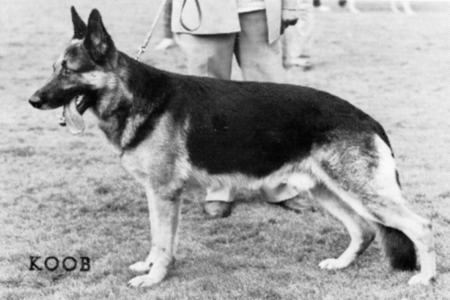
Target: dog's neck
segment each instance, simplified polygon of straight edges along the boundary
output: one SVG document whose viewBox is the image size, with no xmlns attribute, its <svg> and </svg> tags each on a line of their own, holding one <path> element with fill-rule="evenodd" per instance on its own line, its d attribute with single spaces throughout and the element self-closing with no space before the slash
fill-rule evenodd
<svg viewBox="0 0 450 300">
<path fill-rule="evenodd" d="M 101 98 L 93 109 L 95 114 L 100 120 L 100 127 L 104 132 L 111 143 L 122 151 L 135 146 L 151 132 L 161 113 L 167 102 L 167 75 L 162 71 L 139 62 L 131 58 L 125 54 L 118 52 L 116 72 L 111 73 L 110 78 L 105 89 L 102 93 Z"/>
</svg>

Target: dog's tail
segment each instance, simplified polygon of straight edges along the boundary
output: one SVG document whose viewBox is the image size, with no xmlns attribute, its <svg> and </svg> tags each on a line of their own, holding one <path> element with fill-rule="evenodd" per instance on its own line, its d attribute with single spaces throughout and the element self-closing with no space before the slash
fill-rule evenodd
<svg viewBox="0 0 450 300">
<path fill-rule="evenodd" d="M 384 246 L 386 253 L 390 260 L 390 263 L 393 269 L 405 271 L 412 271 L 417 269 L 417 261 L 416 250 L 413 243 L 410 238 L 406 236 L 403 232 L 397 229 L 389 227 L 379 224 L 380 231 L 382 243 Z"/>
</svg>

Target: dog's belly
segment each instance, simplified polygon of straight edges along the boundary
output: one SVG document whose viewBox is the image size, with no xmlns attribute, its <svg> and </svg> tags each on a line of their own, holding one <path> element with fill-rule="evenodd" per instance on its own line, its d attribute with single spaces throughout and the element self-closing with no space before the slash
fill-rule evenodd
<svg viewBox="0 0 450 300">
<path fill-rule="evenodd" d="M 211 175 L 204 170 L 193 167 L 191 175 L 191 179 L 197 182 L 204 187 L 228 187 L 256 189 L 263 187 L 275 188 L 280 185 L 287 184 L 293 187 L 299 192 L 308 191 L 316 185 L 316 180 L 306 169 L 304 163 L 298 163 L 294 164 L 288 164 L 264 177 L 258 178 L 240 173 L 217 174 Z"/>
</svg>

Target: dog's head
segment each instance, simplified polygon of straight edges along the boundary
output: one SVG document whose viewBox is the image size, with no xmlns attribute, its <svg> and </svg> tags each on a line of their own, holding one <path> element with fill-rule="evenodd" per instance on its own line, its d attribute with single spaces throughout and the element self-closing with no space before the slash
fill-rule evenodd
<svg viewBox="0 0 450 300">
<path fill-rule="evenodd" d="M 33 94 L 29 100 L 32 106 L 39 109 L 53 109 L 63 106 L 63 116 L 70 132 L 75 134 L 80 133 L 85 129 L 82 115 L 87 109 L 96 105 L 108 83 L 108 73 L 114 70 L 117 63 L 117 51 L 111 38 L 104 26 L 100 14 L 96 9 L 92 10 L 86 25 L 72 6 L 71 11 L 74 30 L 74 35 L 69 45 L 53 65 L 53 73 L 47 83 Z"/>
</svg>

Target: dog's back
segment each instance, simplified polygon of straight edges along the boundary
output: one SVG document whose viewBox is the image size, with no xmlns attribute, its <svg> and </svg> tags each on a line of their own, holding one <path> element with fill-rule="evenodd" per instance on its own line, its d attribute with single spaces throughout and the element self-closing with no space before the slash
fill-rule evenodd
<svg viewBox="0 0 450 300">
<path fill-rule="evenodd" d="M 207 78 L 175 75 L 171 77 L 170 86 L 173 91 L 165 91 L 172 96 L 168 108 L 174 116 L 178 116 L 178 121 L 183 123 L 189 118 L 189 129 L 187 137 L 187 146 L 192 162 L 206 169 L 212 174 L 238 172 L 259 177 L 266 176 L 287 162 L 301 159 L 307 157 L 313 147 L 318 147 L 338 139 L 356 135 L 377 133 L 389 146 L 389 142 L 381 125 L 369 116 L 346 101 L 325 92 L 305 87 L 283 84 L 226 81 Z"/>
</svg>

